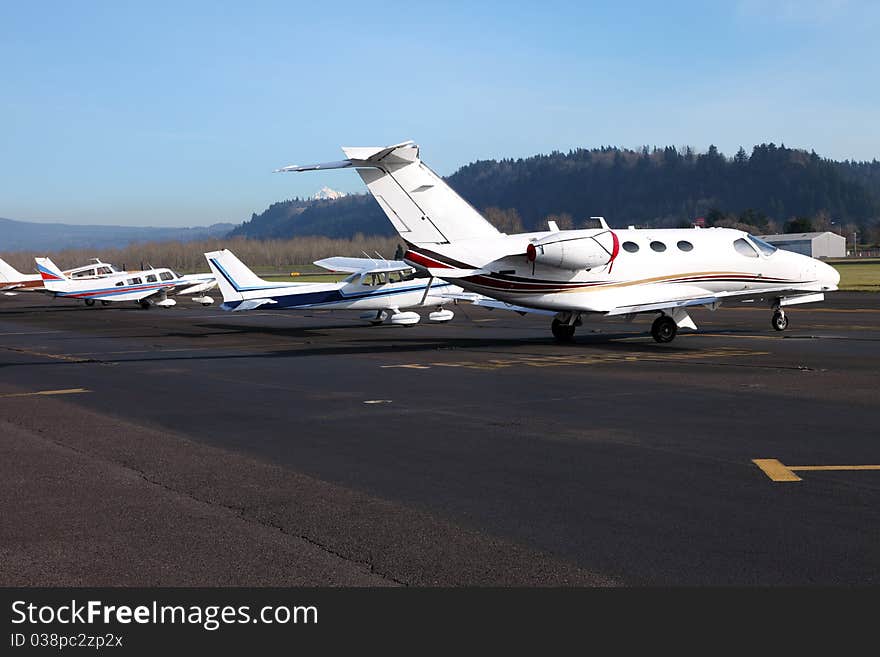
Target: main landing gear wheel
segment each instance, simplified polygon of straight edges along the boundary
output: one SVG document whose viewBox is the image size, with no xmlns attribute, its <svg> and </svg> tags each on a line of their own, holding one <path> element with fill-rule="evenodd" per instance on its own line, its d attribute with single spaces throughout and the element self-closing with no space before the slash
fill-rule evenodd
<svg viewBox="0 0 880 657">
<path fill-rule="evenodd" d="M 380 325 L 388 318 L 388 314 L 385 310 L 381 310 L 376 313 L 374 318 L 369 320 L 369 323 L 374 326 Z"/>
<path fill-rule="evenodd" d="M 576 328 L 574 324 L 564 324 L 558 319 L 554 319 L 551 324 L 551 330 L 554 337 L 558 342 L 570 342 L 573 338 Z"/>
<path fill-rule="evenodd" d="M 651 333 L 655 341 L 659 343 L 669 343 L 674 339 L 677 333 L 677 324 L 669 315 L 661 315 L 652 323 Z"/>
<path fill-rule="evenodd" d="M 788 326 L 789 322 L 786 314 L 781 310 L 777 310 L 772 314 L 771 324 L 776 331 L 784 331 Z"/>
<path fill-rule="evenodd" d="M 107 300 L 102 300 L 101 303 L 104 306 L 109 306 L 111 303 L 111 301 Z"/>
<path fill-rule="evenodd" d="M 88 298 L 84 300 L 85 305 L 90 307 L 95 305 L 95 301 L 96 300 Z"/>
<path fill-rule="evenodd" d="M 149 309 L 151 305 L 149 301 L 145 300 L 143 300 L 139 302 L 140 307 L 145 310 Z"/>
</svg>

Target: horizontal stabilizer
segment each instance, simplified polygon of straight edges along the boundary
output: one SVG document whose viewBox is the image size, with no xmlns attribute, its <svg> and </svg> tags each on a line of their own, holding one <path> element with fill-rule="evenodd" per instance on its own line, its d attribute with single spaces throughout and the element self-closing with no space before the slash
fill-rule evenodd
<svg viewBox="0 0 880 657">
<path fill-rule="evenodd" d="M 389 164 L 414 161 L 418 156 L 418 148 L 411 139 L 399 144 L 386 147 L 343 147 L 343 151 L 350 159 L 330 162 L 304 165 L 291 165 L 274 170 L 277 172 L 298 172 L 346 168 L 351 166 L 360 167 L 378 166 L 382 163 Z"/>
<path fill-rule="evenodd" d="M 274 172 L 299 172 L 319 170 L 347 168 L 354 165 L 351 160 L 342 160 L 333 162 L 312 164 L 308 165 L 290 165 L 274 170 Z"/>
<path fill-rule="evenodd" d="M 231 309 L 236 312 L 241 311 L 253 310 L 267 304 L 275 304 L 278 302 L 273 299 L 267 298 L 263 298 L 259 299 L 252 299 L 244 300 Z M 225 306 L 227 304 L 223 304 L 221 307 Z"/>
</svg>

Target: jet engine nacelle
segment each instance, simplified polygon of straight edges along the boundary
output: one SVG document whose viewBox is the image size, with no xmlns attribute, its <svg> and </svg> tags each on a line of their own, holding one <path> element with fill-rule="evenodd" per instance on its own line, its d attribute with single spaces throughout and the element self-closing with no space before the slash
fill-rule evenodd
<svg viewBox="0 0 880 657">
<path fill-rule="evenodd" d="M 619 248 L 619 240 L 611 230 L 591 231 L 562 231 L 527 245 L 527 257 L 529 261 L 552 267 L 574 271 L 595 268 L 610 264 L 617 255 Z"/>
</svg>

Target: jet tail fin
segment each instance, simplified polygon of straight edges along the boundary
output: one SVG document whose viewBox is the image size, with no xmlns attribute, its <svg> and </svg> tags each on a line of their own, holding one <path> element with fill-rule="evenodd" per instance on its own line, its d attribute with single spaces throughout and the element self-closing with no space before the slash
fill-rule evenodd
<svg viewBox="0 0 880 657">
<path fill-rule="evenodd" d="M 46 258 L 36 257 L 35 262 L 38 270 L 43 280 L 44 287 L 50 291 L 62 291 L 67 289 L 69 280 L 50 258 Z"/>
<path fill-rule="evenodd" d="M 347 160 L 322 164 L 283 167 L 277 171 L 307 171 L 334 168 L 355 167 L 370 191 L 400 236 L 412 244 L 435 244 L 500 236 L 499 231 L 420 160 L 418 145 L 410 141 L 387 147 L 343 147 Z"/>
<path fill-rule="evenodd" d="M 225 302 L 234 301 L 240 301 L 244 298 L 242 293 L 257 290 L 277 287 L 277 286 L 259 277 L 241 261 L 228 248 L 223 250 L 208 252 L 204 254 L 219 286 Z"/>
</svg>

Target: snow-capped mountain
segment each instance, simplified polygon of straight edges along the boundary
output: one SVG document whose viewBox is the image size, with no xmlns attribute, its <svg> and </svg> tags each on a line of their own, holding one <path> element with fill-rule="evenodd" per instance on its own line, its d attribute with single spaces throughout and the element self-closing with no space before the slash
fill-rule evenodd
<svg viewBox="0 0 880 657">
<path fill-rule="evenodd" d="M 334 200 L 346 196 L 346 193 L 339 191 L 337 191 L 325 186 L 320 189 L 320 191 L 313 195 L 311 199 L 318 200 Z"/>
</svg>

